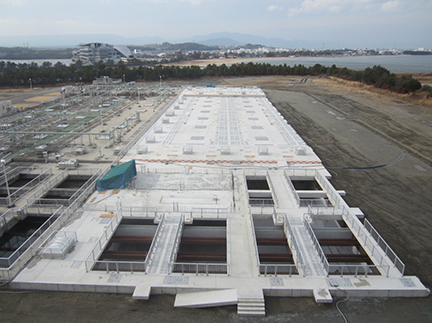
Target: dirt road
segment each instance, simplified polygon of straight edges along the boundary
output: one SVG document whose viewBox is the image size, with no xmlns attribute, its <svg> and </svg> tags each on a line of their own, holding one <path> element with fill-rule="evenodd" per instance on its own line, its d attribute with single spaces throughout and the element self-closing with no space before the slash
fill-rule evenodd
<svg viewBox="0 0 432 323">
<path fill-rule="evenodd" d="M 292 78 L 252 78 L 223 80 L 227 84 L 261 86 L 272 102 L 281 112 L 288 121 L 315 151 L 334 176 L 332 182 L 336 188 L 347 192 L 346 200 L 350 206 L 361 208 L 367 217 L 407 266 L 406 275 L 417 275 L 427 287 L 432 287 L 432 245 L 431 241 L 432 225 L 432 166 L 432 120 L 428 109 L 401 101 L 354 92 L 329 81 L 314 79 L 298 79 Z M 42 292 L 22 294 L 0 294 L 0 322 L 57 322 L 60 318 L 64 322 L 236 322 L 344 322 L 334 304 L 315 304 L 312 299 L 266 298 L 267 317 L 263 318 L 237 317 L 235 306 L 202 310 L 173 309 L 174 298 L 170 296 L 152 296 L 148 302 L 133 301 L 130 295 L 80 294 Z M 351 299 L 340 305 L 349 322 L 432 322 L 432 297 L 422 299 Z M 389 163 L 401 155 L 406 150 L 401 160 L 386 167 L 370 169 L 341 169 L 345 166 L 371 166 Z"/>
</svg>

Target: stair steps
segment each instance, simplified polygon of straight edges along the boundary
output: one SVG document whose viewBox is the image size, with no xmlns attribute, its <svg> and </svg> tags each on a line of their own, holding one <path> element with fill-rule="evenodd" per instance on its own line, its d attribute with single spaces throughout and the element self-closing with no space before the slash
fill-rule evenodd
<svg viewBox="0 0 432 323">
<path fill-rule="evenodd" d="M 265 316 L 265 303 L 263 298 L 239 298 L 238 300 L 237 307 L 237 311 L 238 315 L 259 316 Z"/>
</svg>

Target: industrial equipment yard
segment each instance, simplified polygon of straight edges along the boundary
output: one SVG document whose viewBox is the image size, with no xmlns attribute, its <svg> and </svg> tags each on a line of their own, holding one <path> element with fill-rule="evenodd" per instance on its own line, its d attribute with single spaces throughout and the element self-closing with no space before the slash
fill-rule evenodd
<svg viewBox="0 0 432 323">
<path fill-rule="evenodd" d="M 428 322 L 432 320 L 432 305 L 429 288 L 432 284 L 431 230 L 432 118 L 431 108 L 412 104 L 403 97 L 391 97 L 327 79 L 286 77 L 251 77 L 204 80 L 190 83 L 133 83 L 114 86 L 96 85 L 79 94 L 54 89 L 43 93 L 57 101 L 44 101 L 36 88 L 31 99 L 27 93 L 2 93 L 24 109 L 16 114 L 3 114 L 1 143 L 7 165 L 3 167 L 4 174 L 18 166 L 20 177 L 38 178 L 47 188 L 21 190 L 7 186 L 2 198 L 2 212 L 42 212 L 50 205 L 51 218 L 60 220 L 52 234 L 28 258 L 2 272 L 3 281 L 13 280 L 0 291 L 0 314 L 3 322 L 42 322 L 61 321 L 154 322 L 218 322 L 334 322 L 343 320 L 337 308 L 342 311 L 349 322 Z M 123 165 L 136 162 L 137 174 L 126 189 L 93 191 L 86 188 L 107 173 L 111 163 Z M 55 255 L 56 249 L 48 246 L 53 237 L 67 237 L 75 245 L 58 259 Z M 45 105 L 34 107 L 21 105 L 37 100 Z M 62 187 L 60 177 L 69 179 Z M 66 215 L 56 215 L 62 207 Z"/>
</svg>

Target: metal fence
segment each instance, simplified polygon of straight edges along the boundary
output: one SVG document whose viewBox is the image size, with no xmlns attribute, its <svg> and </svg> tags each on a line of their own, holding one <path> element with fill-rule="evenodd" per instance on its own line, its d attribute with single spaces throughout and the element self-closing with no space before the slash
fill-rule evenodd
<svg viewBox="0 0 432 323">
<path fill-rule="evenodd" d="M 249 204 L 253 206 L 274 206 L 274 202 L 272 198 L 264 199 L 266 198 L 249 198 Z"/>
<path fill-rule="evenodd" d="M 402 276 L 404 275 L 405 269 L 405 265 L 401 260 L 381 236 L 367 219 L 364 219 L 364 226 L 371 236 L 377 243 L 381 248 L 389 259 L 390 259 L 394 266 L 398 269 Z M 374 250 L 373 248 L 372 255 L 374 255 L 375 248 Z"/>
<path fill-rule="evenodd" d="M 380 258 L 379 265 L 373 265 L 361 264 L 357 265 L 337 264 L 329 264 L 324 252 L 314 232 L 312 227 L 309 222 L 305 220 L 304 223 L 306 229 L 309 233 L 313 241 L 313 243 L 318 253 L 327 275 L 333 274 L 342 275 L 353 275 L 355 276 L 360 275 L 379 274 L 379 273 L 388 277 L 389 273 L 390 267 L 382 256 Z"/>
<path fill-rule="evenodd" d="M 117 204 L 85 204 L 82 206 L 82 210 L 85 211 L 98 211 L 105 212 L 116 211 L 119 209 L 119 205 Z"/>
<path fill-rule="evenodd" d="M 229 265 L 230 253 L 227 249 L 227 263 L 190 263 L 176 262 L 176 257 L 180 246 L 181 238 L 184 226 L 184 216 L 182 216 L 180 224 L 177 229 L 174 241 L 174 245 L 171 253 L 170 260 L 168 264 L 170 274 L 176 273 L 187 274 L 203 274 L 207 275 L 212 274 L 229 274 Z M 227 243 L 229 247 L 229 238 L 227 238 Z M 229 230 L 227 234 L 229 236 Z"/>
<path fill-rule="evenodd" d="M 68 215 L 62 206 L 38 206 L 30 205 L 21 209 L 21 213 L 17 216 L 23 216 L 28 213 L 37 214 L 50 214 L 49 219 L 42 224 L 23 244 L 8 257 L 0 258 L 0 280 L 9 280 L 13 278 L 34 255 L 38 252 L 40 244 L 54 231 L 58 229 L 66 222 Z"/>
<path fill-rule="evenodd" d="M 345 222 L 348 226 L 353 234 L 357 237 L 357 239 L 363 246 L 365 250 L 370 252 L 369 255 L 370 257 L 374 257 L 379 265 L 389 265 L 385 257 L 389 255 L 387 253 L 391 254 L 397 257 L 394 253 L 390 248 L 386 250 L 382 250 L 380 246 L 377 247 L 377 242 L 367 230 L 366 228 L 356 216 L 350 213 L 348 208 L 345 208 L 342 216 Z M 370 227 L 368 228 L 377 234 L 378 234 L 369 223 Z M 388 268 L 386 273 L 382 273 L 387 275 L 389 275 Z M 361 236 L 364 239 L 360 239 Z"/>
<path fill-rule="evenodd" d="M 108 243 L 118 227 L 122 219 L 121 211 L 117 209 L 117 211 L 107 226 L 100 238 L 96 242 L 94 246 L 89 254 L 85 260 L 85 267 L 87 272 L 93 269 L 97 263 L 98 267 L 102 264 L 109 263 L 105 261 L 98 261 L 98 260 L 104 249 Z M 111 262 L 114 263 L 116 262 Z M 108 269 L 108 265 L 107 266 Z"/>
<path fill-rule="evenodd" d="M 6 205 L 12 203 L 35 187 L 44 180 L 48 177 L 52 175 L 52 171 L 51 168 L 47 169 L 43 168 L 34 168 L 34 169 L 26 167 L 18 167 L 12 171 L 16 171 L 18 168 L 18 171 L 13 173 L 12 175 L 8 175 L 8 181 L 10 181 L 10 177 L 21 174 L 37 174 L 39 175 L 21 187 L 10 194 L 9 197 L 0 197 L 0 204 Z M 0 180 L 0 182 L 5 182 L 4 174 Z"/>
<path fill-rule="evenodd" d="M 95 244 L 91 251 L 85 260 L 85 267 L 87 272 L 93 270 L 111 272 L 128 272 L 132 273 L 137 272 L 145 273 L 154 256 L 154 250 L 161 237 L 161 232 L 165 224 L 165 217 L 161 215 L 160 220 L 151 244 L 147 253 L 147 257 L 141 261 L 114 261 L 98 260 L 103 251 L 115 232 L 124 216 L 130 216 L 131 208 L 120 208 L 117 212 L 99 240 Z M 133 208 L 136 212 L 141 212 L 141 215 L 146 214 L 144 208 Z M 156 213 L 147 213 L 148 217 L 154 217 Z"/>
<path fill-rule="evenodd" d="M 91 192 L 88 188 L 93 188 L 96 181 L 102 173 L 101 169 L 87 168 L 89 169 L 67 169 L 57 175 L 53 178 L 45 182 L 42 187 L 32 194 L 27 198 L 27 204 L 39 204 L 62 205 L 70 205 L 80 196 L 82 201 L 86 199 Z M 81 175 L 90 177 L 83 186 L 80 187 L 70 198 L 66 199 L 52 199 L 42 198 L 53 188 L 54 188 L 68 178 L 71 175 Z M 83 200 L 82 198 L 83 193 L 88 193 Z"/>
<path fill-rule="evenodd" d="M 290 278 L 294 273 L 294 275 L 298 275 L 299 274 L 298 270 L 297 265 L 289 264 L 259 264 L 259 267 L 260 275 L 269 276 L 288 275 Z"/>
<path fill-rule="evenodd" d="M 335 207 L 345 204 L 342 198 L 335 188 L 330 184 L 329 180 L 318 171 L 316 171 L 316 175 L 315 178 L 321 187 L 326 193 L 332 205 Z"/>
<path fill-rule="evenodd" d="M 177 253 L 180 247 L 180 243 L 182 234 L 184 227 L 184 216 L 182 215 L 180 219 L 180 222 L 177 228 L 174 240 L 173 249 L 171 250 L 171 254 L 169 260 L 169 273 L 173 272 L 175 264 Z"/>
<path fill-rule="evenodd" d="M 203 274 L 207 275 L 212 274 L 228 274 L 228 264 L 208 263 L 182 263 L 174 262 L 170 263 L 171 273 L 192 274 L 197 274 L 195 275 Z"/>
<path fill-rule="evenodd" d="M 269 206 L 263 205 L 258 206 L 254 205 L 249 205 L 250 213 L 250 214 L 255 215 L 274 215 L 276 212 L 275 207 L 270 205 Z"/>
<path fill-rule="evenodd" d="M 331 207 L 332 205 L 331 201 L 325 198 L 307 199 L 300 198 L 300 202 L 299 206 L 302 207 Z"/>
<path fill-rule="evenodd" d="M 259 253 L 253 218 L 253 214 L 250 214 L 251 218 L 251 224 L 252 230 L 255 249 L 255 253 L 257 258 L 259 271 L 259 275 L 269 276 L 288 275 L 290 278 L 292 274 L 296 275 L 299 274 L 299 269 L 304 267 L 303 263 L 302 258 L 298 250 L 297 245 L 294 241 L 296 241 L 294 237 L 290 228 L 288 223 L 284 221 L 284 230 L 285 234 L 288 238 L 290 248 L 293 253 L 293 255 L 297 255 L 297 264 L 261 264 L 260 262 Z M 286 215 L 281 217 L 287 220 Z M 275 215 L 276 217 L 279 215 Z"/>
<path fill-rule="evenodd" d="M 324 176 L 315 170 L 291 169 L 284 169 L 284 176 L 287 182 L 290 187 L 290 191 L 293 196 L 299 207 L 331 207 L 334 205 L 339 205 L 343 202 L 340 196 Z M 291 180 L 293 176 L 298 177 L 313 177 L 322 187 L 326 194 L 326 198 L 300 198 Z"/>
<path fill-rule="evenodd" d="M 297 241 L 293 232 L 291 223 L 289 219 L 285 213 L 284 216 L 284 230 L 285 234 L 288 239 L 289 246 L 293 255 L 294 260 L 297 265 L 297 270 L 299 274 L 301 268 L 303 271 L 303 276 L 305 276 L 305 263 L 297 243 Z"/>
<path fill-rule="evenodd" d="M 267 170 L 266 173 L 267 182 L 269 183 L 270 189 L 274 203 L 277 206 L 279 203 L 279 201 L 274 184 L 271 176 L 269 170 Z"/>
<path fill-rule="evenodd" d="M 225 219 L 228 217 L 229 213 L 229 208 L 192 208 L 192 209 L 190 213 L 192 218 L 209 219 Z"/>
<path fill-rule="evenodd" d="M 292 182 L 289 174 L 291 174 L 292 173 L 287 170 L 284 170 L 284 176 L 290 188 L 290 190 L 289 190 L 297 204 L 298 207 L 300 204 L 300 199 Z"/>
<path fill-rule="evenodd" d="M 311 215 L 313 219 L 319 219 L 321 215 L 322 216 L 331 216 L 336 215 L 341 217 L 342 219 L 343 212 L 344 212 L 346 208 L 345 206 L 327 207 L 328 206 L 321 207 L 319 206 L 315 207 L 311 205 L 308 206 L 308 211 L 307 213 Z"/>
<path fill-rule="evenodd" d="M 160 219 L 164 216 L 164 212 L 160 211 L 158 211 L 156 207 L 126 207 L 122 206 L 121 209 L 122 215 L 123 217 L 127 216 L 134 217 L 154 218 L 158 218 Z"/>
</svg>

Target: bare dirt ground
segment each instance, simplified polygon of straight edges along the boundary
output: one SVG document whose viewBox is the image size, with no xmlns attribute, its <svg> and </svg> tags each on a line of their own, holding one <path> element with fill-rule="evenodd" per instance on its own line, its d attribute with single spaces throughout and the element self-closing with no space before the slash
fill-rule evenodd
<svg viewBox="0 0 432 323">
<path fill-rule="evenodd" d="M 411 102 L 408 98 L 388 95 L 326 79 L 312 79 L 289 77 L 259 77 L 223 79 L 219 82 L 231 85 L 254 85 L 261 86 L 271 101 L 330 169 L 333 176 L 332 183 L 336 188 L 347 191 L 346 200 L 350 206 L 360 207 L 367 217 L 407 266 L 406 274 L 418 276 L 427 287 L 432 287 L 432 245 L 431 241 L 432 225 L 431 207 L 432 203 L 432 125 L 431 108 Z M 314 299 L 267 298 L 266 303 L 267 316 L 263 318 L 238 317 L 235 306 L 207 309 L 173 309 L 174 296 L 153 295 L 149 301 L 133 301 L 130 295 L 119 295 L 45 292 L 13 293 L 3 290 L 6 294 L 0 293 L 0 322 L 7 322 L 121 322 L 279 322 L 344 322 L 334 304 L 315 304 Z M 432 322 L 432 297 L 419 299 L 350 299 L 339 306 L 350 322 Z M 407 151 L 402 160 L 387 167 L 372 169 L 340 169 L 344 166 L 362 166 L 375 165 L 392 161 L 403 151 Z M 349 133 L 366 135 L 351 141 L 340 129 L 336 120 L 346 123 Z"/>
</svg>

